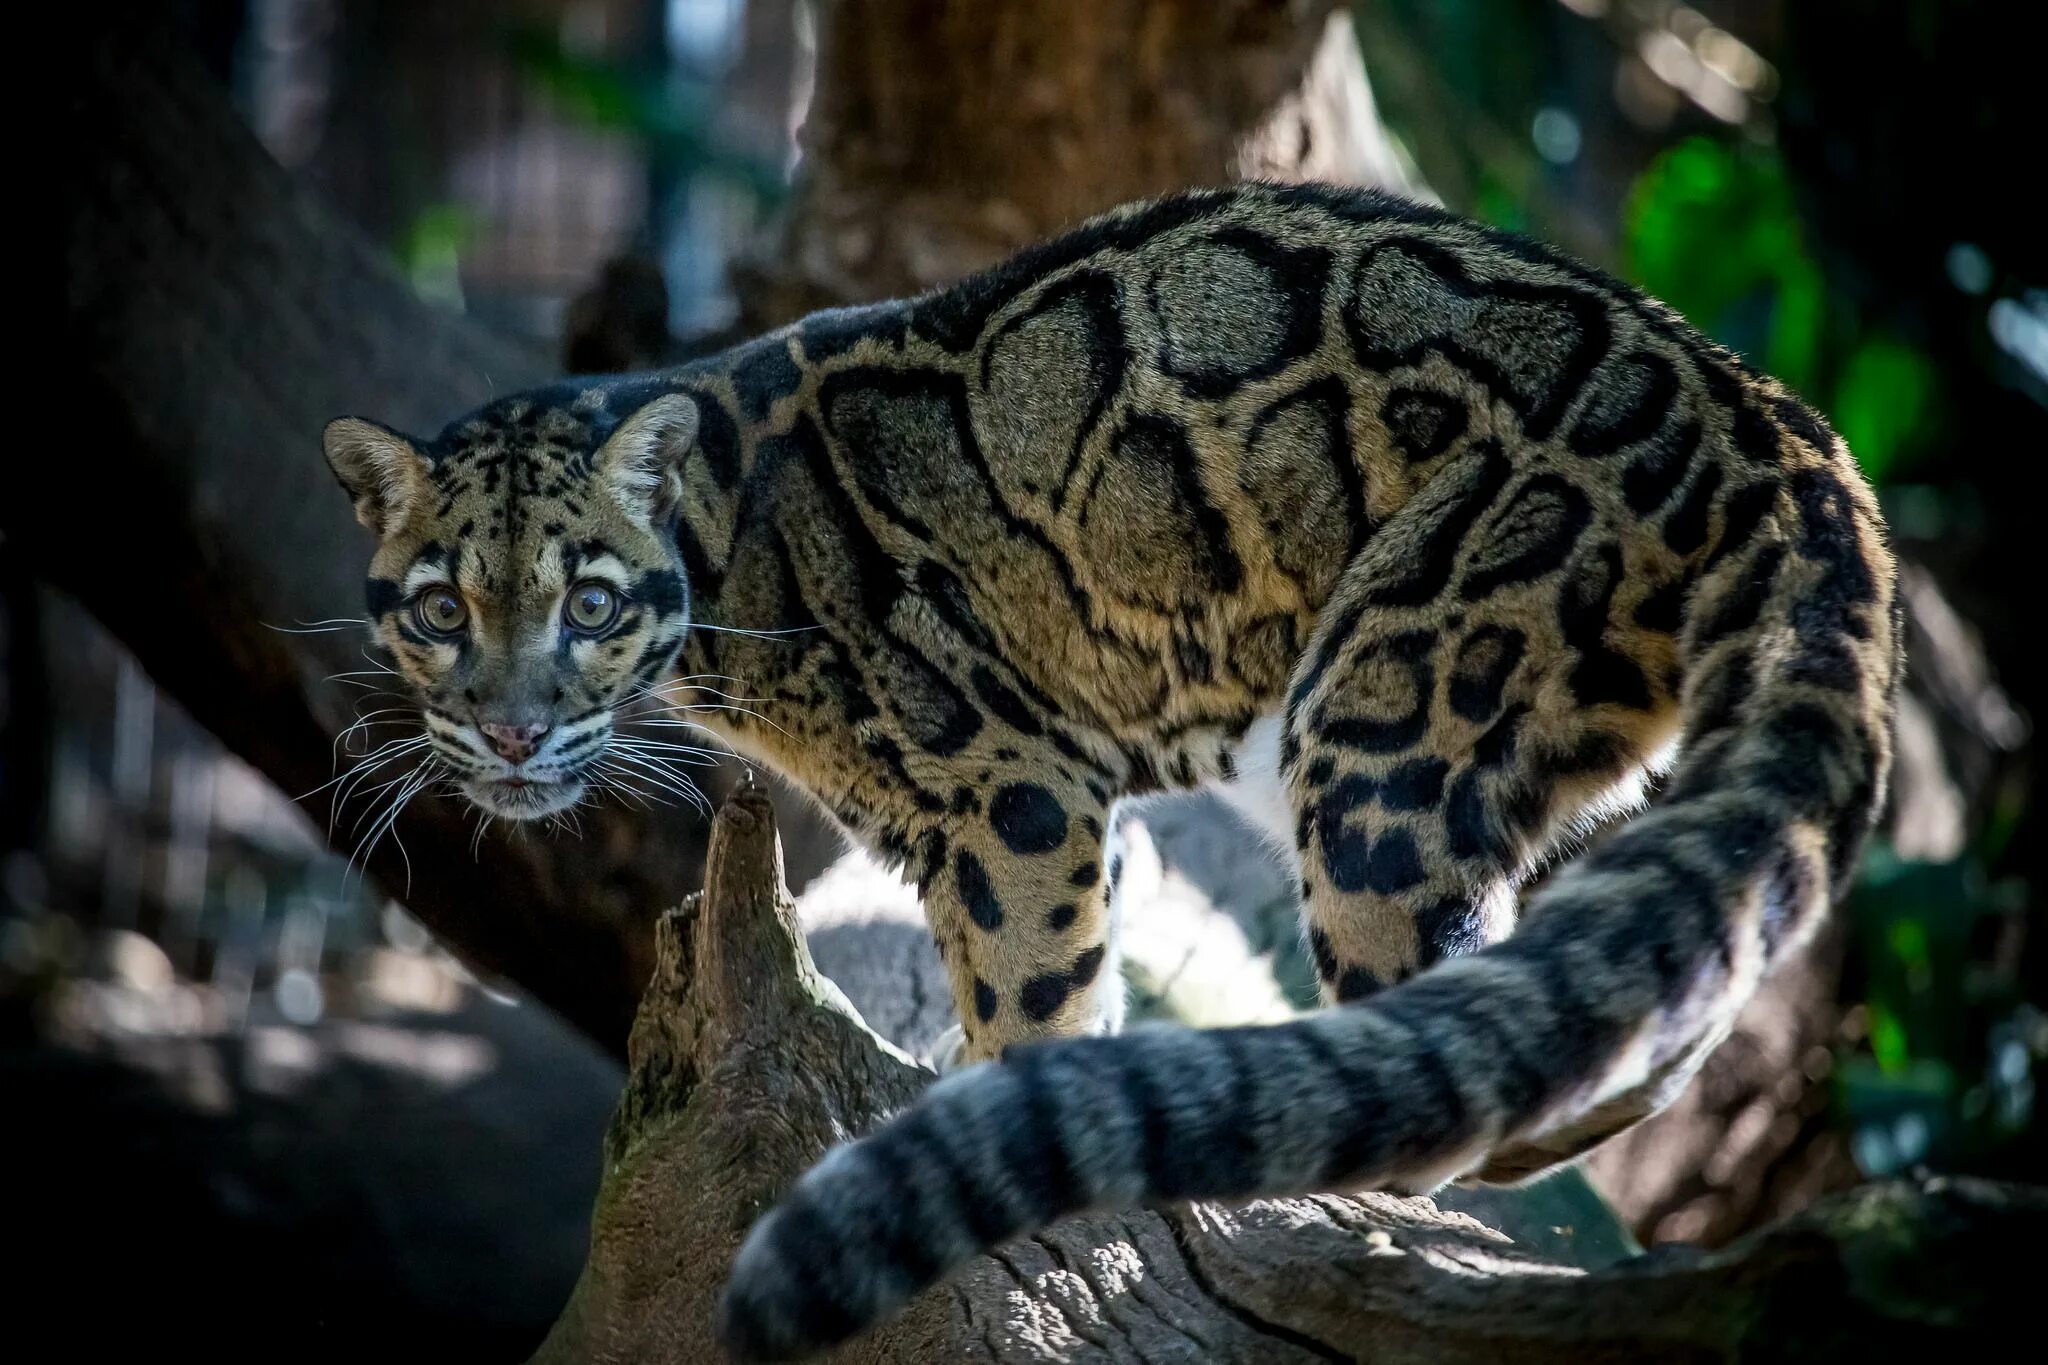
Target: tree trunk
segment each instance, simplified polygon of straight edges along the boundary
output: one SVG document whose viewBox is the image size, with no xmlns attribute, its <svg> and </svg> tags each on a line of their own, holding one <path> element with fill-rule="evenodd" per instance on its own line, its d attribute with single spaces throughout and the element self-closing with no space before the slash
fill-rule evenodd
<svg viewBox="0 0 2048 1365">
<path fill-rule="evenodd" d="M 1105 0 L 1084 6 L 1040 3 L 959 5 L 936 0 L 838 0 L 821 8 L 816 92 L 800 139 L 804 155 L 794 196 L 779 230 L 735 274 L 744 326 L 758 331 L 819 308 L 910 294 L 968 274 L 1116 204 L 1192 186 L 1220 184 L 1249 176 L 1405 186 L 1407 177 L 1378 125 L 1345 8 L 1336 0 Z"/>
<path fill-rule="evenodd" d="M 2024 1319 L 2025 1247 L 2048 1232 L 2048 1195 L 1984 1182 L 1935 1180 L 1867 1187 L 1717 1254 L 1670 1248 L 1596 1271 L 1539 1256 L 1432 1200 L 1373 1195 L 1260 1201 L 1237 1209 L 1205 1204 L 1077 1217 L 1004 1245 L 913 1301 L 905 1314 L 833 1354 L 843 1362 L 1309 1362 L 1359 1359 L 1395 1363 L 1896 1359 L 1996 1341 Z M 815 970 L 797 926 L 767 801 L 745 792 L 728 800 L 714 825 L 704 892 L 660 920 L 656 968 L 632 1034 L 630 1082 L 611 1129 L 588 1261 L 569 1304 L 536 1358 L 541 1365 L 722 1359 L 711 1333 L 717 1295 L 747 1225 L 835 1140 L 871 1129 L 934 1079 L 868 1030 L 838 990 Z"/>
</svg>

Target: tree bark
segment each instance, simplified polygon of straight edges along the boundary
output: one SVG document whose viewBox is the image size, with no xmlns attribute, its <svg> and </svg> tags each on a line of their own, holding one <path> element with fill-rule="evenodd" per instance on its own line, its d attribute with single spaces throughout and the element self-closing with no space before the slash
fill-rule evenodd
<svg viewBox="0 0 2048 1365">
<path fill-rule="evenodd" d="M 800 138 L 803 156 L 794 195 L 780 226 L 734 274 L 745 328 L 758 331 L 819 308 L 910 294 L 967 274 L 1117 204 L 1175 190 L 1256 176 L 1406 187 L 1406 175 L 1378 124 L 1345 9 L 1338 0 L 1105 0 L 1085 6 L 1044 3 L 961 5 L 932 0 L 837 0 L 821 8 L 815 95 Z"/>
<path fill-rule="evenodd" d="M 1394 1363 L 1901 1358 L 2019 1329 L 2025 1273 L 2019 1251 L 2048 1231 L 2048 1195 L 1984 1182 L 1935 1180 L 1866 1187 L 1716 1254 L 1671 1248 L 1593 1272 L 1533 1253 L 1436 1202 L 1374 1194 L 1260 1201 L 1237 1209 L 1208 1204 L 1077 1217 L 1003 1246 L 915 1300 L 905 1314 L 832 1355 L 841 1362 L 1309 1362 L 1358 1359 Z M 535 1359 L 540 1363 L 720 1360 L 712 1333 L 717 1294 L 747 1225 L 835 1140 L 870 1129 L 934 1079 L 875 1035 L 810 961 L 783 878 L 772 810 L 757 792 L 728 799 L 713 826 L 705 890 L 660 920 L 655 970 L 633 1030 L 628 1088 L 613 1121 L 587 1265 L 568 1306 Z"/>
</svg>

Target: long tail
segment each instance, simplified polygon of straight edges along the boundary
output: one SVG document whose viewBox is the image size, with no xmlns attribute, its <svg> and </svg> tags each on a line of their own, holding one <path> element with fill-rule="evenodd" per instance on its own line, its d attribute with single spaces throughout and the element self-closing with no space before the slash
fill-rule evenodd
<svg viewBox="0 0 2048 1365">
<path fill-rule="evenodd" d="M 1425 1189 L 1479 1168 L 1493 1150 L 1539 1138 L 1695 1059 L 1724 1034 L 1767 970 L 1805 939 L 1845 884 L 1883 793 L 1891 753 L 1888 720 L 1898 673 L 1893 569 L 1872 498 L 1836 439 L 1824 451 L 1792 447 L 1787 466 L 1725 493 L 1717 539 L 1692 593 L 1683 634 L 1685 753 L 1662 802 L 1553 879 L 1507 942 L 1436 967 L 1367 1001 L 1276 1026 L 1211 1030 L 1168 1028 L 1030 1046 L 939 1081 L 920 1102 L 867 1138 L 836 1148 L 757 1224 L 741 1249 L 721 1309 L 724 1340 L 742 1358 L 790 1359 L 864 1329 L 976 1253 L 1074 1210 L 1196 1198 L 1232 1199 L 1350 1188 Z"/>
</svg>

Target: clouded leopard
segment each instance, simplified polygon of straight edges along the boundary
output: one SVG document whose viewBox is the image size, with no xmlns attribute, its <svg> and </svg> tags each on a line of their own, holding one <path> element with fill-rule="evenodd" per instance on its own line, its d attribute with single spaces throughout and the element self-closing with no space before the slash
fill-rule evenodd
<svg viewBox="0 0 2048 1365">
<path fill-rule="evenodd" d="M 730 744 L 777 767 L 918 883 L 954 988 L 967 1062 L 881 1130 L 832 1152 L 756 1225 L 740 1251 L 723 1311 L 726 1337 L 744 1355 L 796 1355 L 860 1330 L 982 1248 L 1082 1206 L 1524 1176 L 1568 1159 L 1666 1102 L 1721 1037 L 1763 973 L 1808 935 L 1849 874 L 1884 787 L 1898 656 L 1894 568 L 1874 501 L 1840 440 L 1804 405 L 1649 298 L 1537 245 L 1392 197 L 1332 188 L 1247 186 L 1126 207 L 956 286 L 911 300 L 823 313 L 716 357 L 660 374 L 576 381 L 499 400 L 420 442 L 353 418 L 329 426 L 326 455 L 379 541 L 368 584 L 371 615 L 417 697 L 438 759 L 487 810 L 526 817 L 572 805 L 606 757 L 616 710 L 676 672 L 756 699 L 714 719 Z M 1121 1011 L 1102 836 L 1119 797 L 1205 783 L 1225 788 L 1297 865 L 1307 941 L 1330 1009 L 1278 1027 L 1115 1032 Z M 1576 820 L 1630 801 L 1676 751 L 1660 802 L 1552 879 L 1518 914 L 1514 885 Z"/>
</svg>

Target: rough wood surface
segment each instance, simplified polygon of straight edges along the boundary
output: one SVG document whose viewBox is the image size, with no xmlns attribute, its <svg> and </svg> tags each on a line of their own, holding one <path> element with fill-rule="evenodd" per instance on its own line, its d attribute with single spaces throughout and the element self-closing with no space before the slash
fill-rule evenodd
<svg viewBox="0 0 2048 1365">
<path fill-rule="evenodd" d="M 1933 1181 L 1865 1187 L 1717 1253 L 1668 1248 L 1593 1273 L 1531 1254 L 1478 1222 L 1426 1200 L 1373 1195 L 1265 1201 L 1234 1209 L 1208 1205 L 1075 1218 L 1004 1246 L 917 1300 L 905 1315 L 831 1357 L 842 1362 L 1435 1362 L 1890 1359 L 1955 1346 L 2017 1326 L 2024 1271 L 2013 1253 L 2048 1232 L 2048 1195 L 1976 1182 Z M 655 970 L 631 1037 L 631 1078 L 611 1131 L 587 1266 L 537 1362 L 713 1361 L 713 1308 L 730 1258 L 750 1220 L 833 1142 L 863 1130 L 915 1097 L 932 1076 L 876 1037 L 809 960 L 782 877 L 772 810 L 758 792 L 731 797 L 713 825 L 705 891 L 659 921 Z"/>
<path fill-rule="evenodd" d="M 1381 134 L 1346 9 L 1334 0 L 1102 0 L 1086 5 L 948 4 L 941 0 L 838 0 L 820 9 L 816 88 L 801 134 L 804 162 L 783 220 L 734 275 L 745 330 L 777 325 L 813 309 L 910 294 L 971 272 L 1119 203 L 1197 185 L 1215 185 L 1250 176 L 1403 186 L 1394 144 Z"/>
</svg>

